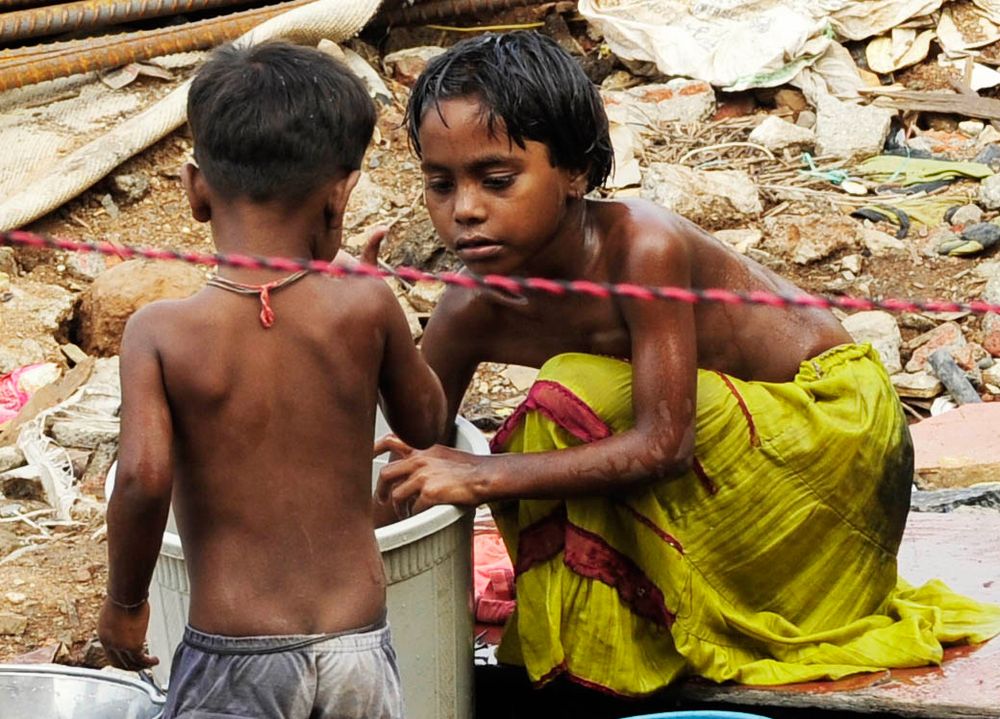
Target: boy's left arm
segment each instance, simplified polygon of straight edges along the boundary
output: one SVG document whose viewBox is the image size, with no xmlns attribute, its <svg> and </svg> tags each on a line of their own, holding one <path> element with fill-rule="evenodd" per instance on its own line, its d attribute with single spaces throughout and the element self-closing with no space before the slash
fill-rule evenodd
<svg viewBox="0 0 1000 719">
<path fill-rule="evenodd" d="M 120 369 L 122 389 L 121 431 L 117 475 L 107 509 L 109 573 L 106 598 L 98 620 L 98 634 L 111 663 L 120 668 L 137 671 L 158 664 L 158 659 L 145 653 L 144 644 L 149 615 L 148 589 L 157 559 L 169 510 L 172 487 L 172 422 L 150 315 L 157 310 L 151 307 L 137 313 L 128 323 L 122 342 Z"/>
</svg>

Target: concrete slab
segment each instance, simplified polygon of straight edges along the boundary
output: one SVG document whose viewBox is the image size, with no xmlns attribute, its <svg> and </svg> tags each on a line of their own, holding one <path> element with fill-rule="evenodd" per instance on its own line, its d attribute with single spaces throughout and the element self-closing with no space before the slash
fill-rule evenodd
<svg viewBox="0 0 1000 719">
<path fill-rule="evenodd" d="M 934 489 L 970 486 L 977 483 L 998 481 L 1000 477 L 1000 442 L 997 438 L 1000 433 L 1000 403 L 965 404 L 954 410 L 921 421 L 910 426 L 914 444 L 916 481 L 920 489 Z"/>
<path fill-rule="evenodd" d="M 834 682 L 816 682 L 778 687 L 719 686 L 692 680 L 679 688 L 680 695 L 688 700 L 750 706 L 805 708 L 863 713 L 889 713 L 904 717 L 936 719 L 996 719 L 1000 713 L 1000 641 L 996 639 L 981 645 L 948 648 L 942 666 L 887 671 L 853 677 Z M 918 585 L 935 578 L 945 581 L 952 589 L 982 601 L 1000 603 L 1000 563 L 997 552 L 1000 542 L 1000 514 L 986 510 L 962 510 L 946 514 L 911 514 L 899 556 L 900 574 L 910 582 Z"/>
</svg>

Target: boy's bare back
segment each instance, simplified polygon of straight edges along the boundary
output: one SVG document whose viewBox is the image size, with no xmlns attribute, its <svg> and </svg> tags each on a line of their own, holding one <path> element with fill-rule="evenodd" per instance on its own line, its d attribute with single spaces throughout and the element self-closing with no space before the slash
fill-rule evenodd
<svg viewBox="0 0 1000 719">
<path fill-rule="evenodd" d="M 172 418 L 174 461 L 173 503 L 192 586 L 190 623 L 200 630 L 225 635 L 320 633 L 373 624 L 384 610 L 384 577 L 372 525 L 370 468 L 374 415 L 387 338 L 401 327 L 390 327 L 392 295 L 381 282 L 308 277 L 273 294 L 276 323 L 266 331 L 257 321 L 257 299 L 209 287 L 188 300 L 152 305 L 132 320 L 122 359 L 131 374 L 124 379 L 128 391 L 158 380 L 154 375 L 140 377 L 143 356 L 158 357 L 164 395 Z M 144 409 L 127 408 L 131 420 Z"/>
</svg>

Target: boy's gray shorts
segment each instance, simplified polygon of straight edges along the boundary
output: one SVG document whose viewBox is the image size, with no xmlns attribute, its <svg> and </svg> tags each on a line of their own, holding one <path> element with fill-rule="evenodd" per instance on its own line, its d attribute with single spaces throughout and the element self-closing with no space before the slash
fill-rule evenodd
<svg viewBox="0 0 1000 719">
<path fill-rule="evenodd" d="M 403 713 L 399 674 L 387 624 L 383 623 L 342 634 L 245 637 L 229 637 L 206 634 L 189 627 L 173 658 L 168 695 L 163 719 L 211 719 L 236 717 L 262 719 L 402 719 Z"/>
</svg>

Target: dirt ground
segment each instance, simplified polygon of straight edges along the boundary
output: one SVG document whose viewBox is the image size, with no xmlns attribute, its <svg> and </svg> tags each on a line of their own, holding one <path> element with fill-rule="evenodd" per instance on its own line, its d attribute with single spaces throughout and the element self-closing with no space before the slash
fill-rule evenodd
<svg viewBox="0 0 1000 719">
<path fill-rule="evenodd" d="M 102 516 L 96 514 L 74 525 L 46 528 L 0 518 L 0 545 L 28 536 L 37 538 L 36 550 L 17 552 L 0 561 L 0 616 L 9 611 L 29 618 L 23 634 L 0 635 L 0 662 L 11 661 L 37 650 L 36 657 L 76 664 L 100 664 L 100 658 L 90 647 L 106 575 Z M 183 128 L 124 164 L 114 174 L 143 175 L 150 183 L 150 191 L 133 204 L 117 204 L 109 211 L 110 184 L 107 179 L 27 229 L 73 240 L 108 241 L 129 245 L 211 251 L 209 228 L 190 219 L 178 170 L 192 149 L 190 134 Z M 393 84 L 396 101 L 382 108 L 377 141 L 366 158 L 365 169 L 370 181 L 356 192 L 349 208 L 347 246 L 357 248 L 372 226 L 387 222 L 392 228 L 383 254 L 388 265 L 415 264 L 434 271 L 455 268 L 456 260 L 437 244 L 421 200 L 421 177 L 402 128 L 404 90 Z M 927 256 L 921 251 L 930 238 L 923 229 L 906 240 L 914 251 L 904 257 L 864 257 L 862 291 L 870 296 L 966 300 L 977 298 L 985 281 L 971 272 L 974 264 L 990 257 L 970 259 Z M 478 371 L 462 411 L 488 431 L 513 409 L 525 386 L 511 379 L 500 365 L 486 365 Z M 858 293 L 859 285 L 846 283 L 837 257 L 806 267 L 779 260 L 777 269 L 808 291 Z M 31 278 L 79 292 L 84 286 L 66 272 L 64 253 L 18 251 L 19 260 Z M 764 212 L 810 213 L 820 224 L 837 210 L 800 203 L 782 209 L 776 201 L 767 201 Z M 978 338 L 979 317 L 958 317 L 970 340 Z M 903 323 L 904 340 L 927 328 L 926 322 L 916 318 Z M 22 501 L 23 511 L 46 508 L 41 502 Z"/>
</svg>

